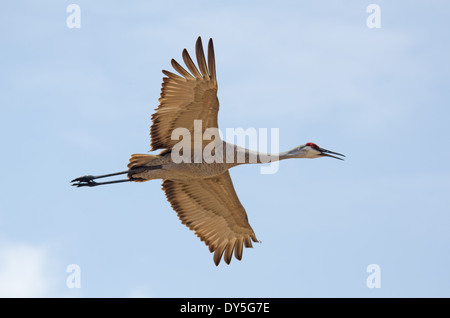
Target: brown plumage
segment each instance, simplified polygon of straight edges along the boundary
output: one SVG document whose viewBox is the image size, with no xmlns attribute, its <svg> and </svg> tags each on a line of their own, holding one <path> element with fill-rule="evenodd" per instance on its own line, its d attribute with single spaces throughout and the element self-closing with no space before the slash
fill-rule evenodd
<svg viewBox="0 0 450 318">
<path fill-rule="evenodd" d="M 168 180 L 163 181 L 163 188 L 170 203 L 173 208 L 177 213 L 182 223 L 189 227 L 205 244 L 209 246 L 209 250 L 214 253 L 214 262 L 218 265 L 223 253 L 225 262 L 229 264 L 233 254 L 233 249 L 236 258 L 241 260 L 242 256 L 243 246 L 248 247 L 252 247 L 251 240 L 257 242 L 255 235 L 248 222 L 247 215 L 236 194 L 228 171 L 218 176 L 207 178 L 201 178 L 183 182 Z"/>
<path fill-rule="evenodd" d="M 201 38 L 199 37 L 196 44 L 196 54 L 200 70 L 195 66 L 186 49 L 183 50 L 183 59 L 192 75 L 187 71 L 172 58 L 171 63 L 175 70 L 183 76 L 180 76 L 165 70 L 162 72 L 168 77 L 163 77 L 161 93 L 159 100 L 159 105 L 152 117 L 152 125 L 150 130 L 151 136 L 151 144 L 152 150 L 163 149 L 170 149 L 179 141 L 171 139 L 172 131 L 176 128 L 182 127 L 188 129 L 193 135 L 194 120 L 202 120 L 203 132 L 207 128 L 218 128 L 217 116 L 219 108 L 219 102 L 217 96 L 217 85 L 214 62 L 215 64 L 212 38 L 209 42 L 208 49 L 209 73 L 207 67 L 202 45 Z"/>
<path fill-rule="evenodd" d="M 235 192 L 229 173 L 227 171 L 212 177 L 177 180 L 164 179 L 162 188 L 165 192 L 168 200 L 183 224 L 190 228 L 208 246 L 210 251 L 214 253 L 214 261 L 217 266 L 223 254 L 226 264 L 230 263 L 233 253 L 238 260 L 242 259 L 243 246 L 252 247 L 251 240 L 258 242 L 254 233 L 248 222 L 246 213 Z M 207 128 L 218 128 L 218 122 L 217 117 L 219 108 L 214 51 L 212 39 L 208 42 L 208 64 L 205 57 L 200 36 L 196 43 L 197 69 L 186 49 L 183 50 L 182 57 L 190 73 L 173 59 L 171 63 L 174 68 L 181 76 L 165 70 L 160 98 L 160 103 L 152 117 L 151 136 L 151 144 L 152 150 L 163 149 L 170 149 L 179 141 L 170 139 L 173 129 L 180 127 L 187 128 L 193 136 L 194 120 L 202 120 L 202 135 Z M 138 158 L 131 159 L 134 163 Z M 205 145 L 211 141 L 204 141 Z"/>
</svg>

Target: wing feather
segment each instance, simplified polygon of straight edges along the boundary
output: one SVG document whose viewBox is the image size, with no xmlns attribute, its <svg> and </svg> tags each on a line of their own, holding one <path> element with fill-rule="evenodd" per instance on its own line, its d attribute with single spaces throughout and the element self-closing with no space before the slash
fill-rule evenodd
<svg viewBox="0 0 450 318">
<path fill-rule="evenodd" d="M 207 66 L 203 49 L 202 42 L 198 40 L 197 39 L 196 46 L 196 56 L 200 70 L 202 74 L 202 76 L 208 79 L 210 78 L 209 75 Z"/>
<path fill-rule="evenodd" d="M 188 79 L 193 79 L 194 77 L 188 72 L 174 59 L 172 59 L 171 62 L 172 67 L 183 76 Z"/>
<path fill-rule="evenodd" d="M 182 57 L 189 71 L 188 71 L 172 58 L 171 62 L 172 66 L 180 75 L 164 70 L 163 69 L 164 76 L 159 101 L 159 105 L 152 117 L 152 125 L 150 129 L 152 150 L 161 149 L 170 149 L 180 140 L 172 140 L 172 133 L 175 128 L 187 128 L 193 137 L 194 120 L 202 120 L 202 134 L 208 128 L 218 128 L 217 119 L 219 107 L 219 102 L 217 96 L 217 85 L 213 45 L 210 39 L 208 46 L 208 65 L 207 67 L 201 39 L 199 36 L 196 45 L 196 53 L 197 61 L 200 71 L 197 68 L 188 53 L 186 49 L 183 50 Z"/>
<path fill-rule="evenodd" d="M 210 76 L 211 80 L 217 84 L 216 81 L 216 76 L 215 57 L 213 44 L 213 40 L 211 39 L 210 38 L 208 45 L 208 64 Z"/>
<path fill-rule="evenodd" d="M 200 78 L 202 77 L 200 73 L 192 60 L 187 50 L 185 48 L 182 53 L 183 60 L 190 71 L 196 78 Z"/>
<path fill-rule="evenodd" d="M 164 180 L 162 187 L 166 194 L 166 196 L 172 207 L 176 212 L 182 223 L 195 232 L 195 233 L 209 248 L 210 252 L 214 252 L 214 261 L 217 266 L 222 258 L 222 255 L 226 264 L 230 264 L 234 252 L 235 257 L 240 261 L 242 257 L 243 247 L 252 247 L 251 241 L 258 242 L 253 230 L 248 221 L 247 215 L 235 192 L 229 173 L 226 172 L 218 176 L 204 179 L 200 178 L 184 182 L 169 180 Z"/>
</svg>

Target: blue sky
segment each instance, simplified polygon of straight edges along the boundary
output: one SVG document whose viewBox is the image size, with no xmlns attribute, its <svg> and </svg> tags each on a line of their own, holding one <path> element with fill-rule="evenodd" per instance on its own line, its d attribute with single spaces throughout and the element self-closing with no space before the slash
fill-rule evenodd
<svg viewBox="0 0 450 318">
<path fill-rule="evenodd" d="M 5 1 L 0 4 L 0 139 L 2 144 L 0 191 L 0 296 L 117 297 L 450 297 L 449 179 L 450 175 L 449 118 L 449 3 L 445 1 L 264 1 L 252 2 L 172 1 L 136 1 L 132 4 L 106 1 L 76 1 L 81 9 L 81 29 L 68 29 L 66 23 L 68 1 Z M 171 70 L 170 58 L 180 59 L 183 47 L 192 52 L 197 37 L 214 38 L 220 101 L 219 124 L 221 128 L 279 128 L 281 151 L 309 142 L 347 155 L 346 162 L 330 159 L 284 161 L 275 175 L 261 175 L 258 166 L 240 166 L 230 170 L 234 185 L 260 243 L 244 251 L 243 260 L 216 267 L 206 246 L 180 222 L 162 193 L 160 181 L 76 189 L 68 181 L 83 174 L 100 174 L 124 170 L 130 154 L 148 152 L 150 118 L 159 97 L 163 69 Z M 381 7 L 381 29 L 368 29 L 366 7 L 373 2 Z M 376 263 L 381 269 L 381 288 L 368 288 L 366 267 Z M 68 288 L 66 267 L 76 263 L 80 269 L 81 288 Z"/>
</svg>

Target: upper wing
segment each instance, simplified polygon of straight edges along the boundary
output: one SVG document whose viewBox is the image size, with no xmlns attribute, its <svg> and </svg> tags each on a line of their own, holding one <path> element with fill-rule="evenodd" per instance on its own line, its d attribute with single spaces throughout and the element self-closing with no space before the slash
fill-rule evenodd
<svg viewBox="0 0 450 318">
<path fill-rule="evenodd" d="M 218 176 L 204 179 L 194 179 L 187 182 L 181 182 L 169 180 L 163 180 L 163 189 L 165 192 L 168 200 L 182 222 L 184 224 L 194 231 L 197 236 L 209 246 L 210 252 L 215 252 L 214 257 L 215 264 L 218 265 L 223 254 L 225 262 L 229 265 L 234 250 L 235 257 L 240 261 L 242 257 L 243 247 L 252 247 L 251 240 L 258 242 L 254 233 L 248 222 L 247 215 L 236 194 L 228 171 Z"/>
<path fill-rule="evenodd" d="M 197 68 L 190 57 L 186 49 L 183 50 L 183 59 L 191 74 L 187 71 L 173 59 L 170 61 L 173 67 L 182 76 L 163 70 L 163 72 L 167 77 L 163 78 L 161 93 L 159 100 L 160 103 L 152 117 L 152 124 L 150 132 L 151 136 L 151 144 L 152 150 L 161 149 L 170 149 L 179 141 L 171 139 L 172 131 L 177 128 L 184 128 L 188 129 L 193 137 L 194 124 L 194 120 L 202 120 L 202 135 L 206 128 L 218 128 L 217 117 L 219 106 L 217 95 L 217 85 L 213 44 L 212 39 L 209 40 L 208 47 L 208 67 L 206 62 L 200 36 L 196 43 L 196 55 L 200 72 Z"/>
</svg>

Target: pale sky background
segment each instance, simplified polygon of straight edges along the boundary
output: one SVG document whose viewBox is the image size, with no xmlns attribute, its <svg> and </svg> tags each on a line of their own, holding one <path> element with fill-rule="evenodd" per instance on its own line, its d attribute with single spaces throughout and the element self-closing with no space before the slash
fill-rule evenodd
<svg viewBox="0 0 450 318">
<path fill-rule="evenodd" d="M 0 278 L 0 296 L 61 297 L 450 297 L 450 185 L 449 109 L 450 3 L 446 1 L 250 1 L 136 1 L 130 2 L 54 1 L 2 1 L 0 5 Z M 166 200 L 159 181 L 75 189 L 68 181 L 84 174 L 101 174 L 124 170 L 130 154 L 148 152 L 150 117 L 158 103 L 163 69 L 171 70 L 170 58 L 181 60 L 181 50 L 186 47 L 193 54 L 195 41 L 200 34 L 205 42 L 214 37 L 220 100 L 219 124 L 221 128 L 280 128 L 280 151 L 308 142 L 348 155 L 346 161 L 327 159 L 283 161 L 277 174 L 261 176 L 259 166 L 241 166 L 231 170 L 234 185 L 260 243 L 244 250 L 243 259 L 216 267 L 206 246 L 180 222 Z M 81 29 L 68 29 L 66 7 L 73 2 L 81 7 Z M 381 29 L 368 29 L 366 7 L 373 2 L 381 7 Z M 81 288 L 69 289 L 66 284 L 68 264 L 77 264 L 81 270 Z M 378 264 L 381 270 L 381 289 L 367 288 L 367 265 Z"/>
</svg>

